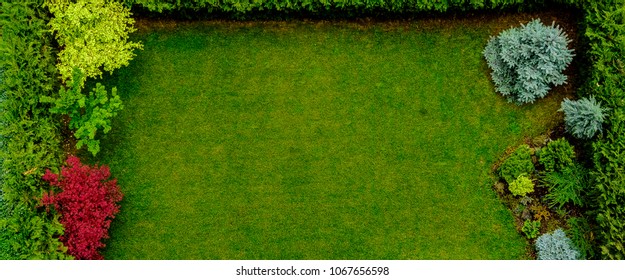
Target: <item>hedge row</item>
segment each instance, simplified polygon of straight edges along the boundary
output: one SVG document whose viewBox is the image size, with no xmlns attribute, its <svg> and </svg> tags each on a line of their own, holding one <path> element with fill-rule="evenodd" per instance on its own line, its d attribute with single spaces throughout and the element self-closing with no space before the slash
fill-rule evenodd
<svg viewBox="0 0 625 280">
<path fill-rule="evenodd" d="M 413 12 L 434 11 L 443 12 L 449 10 L 472 10 L 495 9 L 543 4 L 552 2 L 569 4 L 589 1 L 587 0 L 390 0 L 271 0 L 123 0 L 127 6 L 138 6 L 154 12 L 185 10 L 195 10 L 233 12 L 243 13 L 253 11 L 299 11 L 316 12 L 332 10 L 336 11 L 345 10 L 355 10 L 368 11 L 377 10 L 395 12 Z"/>
<path fill-rule="evenodd" d="M 1 38 L 0 43 L 0 67 L 3 71 L 0 89 L 5 98 L 1 104 L 2 108 L 0 134 L 4 137 L 0 152 L 2 160 L 2 205 L 4 217 L 0 217 L 0 259 L 63 259 L 67 258 L 63 244 L 57 238 L 64 232 L 57 216 L 46 212 L 39 204 L 43 193 L 49 191 L 49 187 L 41 178 L 47 168 L 57 170 L 60 165 L 62 153 L 60 148 L 59 121 L 51 117 L 48 106 L 39 102 L 40 96 L 50 96 L 54 94 L 55 84 L 58 79 L 55 66 L 56 58 L 51 42 L 47 14 L 42 8 L 42 0 L 7 0 L 2 2 L 0 9 Z"/>
<path fill-rule="evenodd" d="M 610 107 L 609 116 L 604 134 L 593 143 L 596 184 L 595 185 L 597 214 L 596 218 L 598 226 L 597 234 L 599 238 L 602 259 L 625 259 L 625 106 L 625 2 L 621 0 L 606 0 L 586 6 L 586 30 L 585 35 L 589 48 L 588 55 L 591 65 L 588 81 L 584 87 L 580 90 L 580 94 L 595 96 L 605 106 Z"/>
</svg>

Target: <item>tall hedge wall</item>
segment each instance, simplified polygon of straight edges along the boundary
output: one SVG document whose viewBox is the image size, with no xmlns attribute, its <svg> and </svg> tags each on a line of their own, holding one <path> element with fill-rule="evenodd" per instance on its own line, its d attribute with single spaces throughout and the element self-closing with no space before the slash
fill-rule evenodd
<svg viewBox="0 0 625 280">
<path fill-rule="evenodd" d="M 59 121 L 51 117 L 47 106 L 39 102 L 40 95 L 53 95 L 55 83 L 58 79 L 55 67 L 56 58 L 47 25 L 46 11 L 41 9 L 42 0 L 6 0 L 1 3 L 0 10 L 1 39 L 0 44 L 0 67 L 3 71 L 0 83 L 0 90 L 3 94 L 0 134 L 3 138 L 0 153 L 2 159 L 2 215 L 0 219 L 0 259 L 66 259 L 63 244 L 57 239 L 64 230 L 56 216 L 39 207 L 39 199 L 48 188 L 41 178 L 46 168 L 56 169 L 60 165 L 61 151 L 60 153 Z"/>
<path fill-rule="evenodd" d="M 606 0 L 596 2 L 586 6 L 586 29 L 585 36 L 589 46 L 588 57 L 591 64 L 589 78 L 585 86 L 579 91 L 580 95 L 593 95 L 610 109 L 605 132 L 593 144 L 596 182 L 595 187 L 597 198 L 595 205 L 597 209 L 596 219 L 598 226 L 597 235 L 599 239 L 602 258 L 607 259 L 625 259 L 625 107 L 625 0 Z"/>
<path fill-rule="evenodd" d="M 326 10 L 360 10 L 364 11 L 379 10 L 397 12 L 446 11 L 450 9 L 465 10 L 498 9 L 514 6 L 540 4 L 551 2 L 566 3 L 575 3 L 587 0 L 122 0 L 129 6 L 139 6 L 155 12 L 172 11 L 185 9 L 214 11 L 237 12 L 262 11 L 266 10 L 275 11 L 301 11 L 316 12 Z"/>
</svg>

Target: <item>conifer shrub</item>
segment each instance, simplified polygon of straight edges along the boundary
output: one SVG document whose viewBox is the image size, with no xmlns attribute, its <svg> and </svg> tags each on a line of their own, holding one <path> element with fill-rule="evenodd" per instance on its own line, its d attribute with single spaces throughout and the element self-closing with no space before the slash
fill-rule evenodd
<svg viewBox="0 0 625 280">
<path fill-rule="evenodd" d="M 573 100 L 565 99 L 562 102 L 560 111 L 564 112 L 565 127 L 567 132 L 579 139 L 590 139 L 596 134 L 602 132 L 602 125 L 606 116 L 606 109 L 602 108 L 600 103 L 596 101 L 592 95 L 591 97 L 572 101 Z"/>
<path fill-rule="evenodd" d="M 534 185 L 531 179 L 524 175 L 520 175 L 516 180 L 509 184 L 509 189 L 513 195 L 518 196 L 524 196 L 534 191 Z"/>
<path fill-rule="evenodd" d="M 528 176 L 534 173 L 535 168 L 531 158 L 531 150 L 528 145 L 521 145 L 502 163 L 498 170 L 499 175 L 509 184 L 516 180 L 520 175 L 524 174 Z"/>
<path fill-rule="evenodd" d="M 566 139 L 562 138 L 554 141 L 549 142 L 546 147 L 540 150 L 539 154 L 539 163 L 543 165 L 546 172 L 561 171 L 566 169 L 572 167 L 574 163 L 575 153 L 573 148 Z"/>
<path fill-rule="evenodd" d="M 538 18 L 518 28 L 513 28 L 503 31 L 497 36 L 490 39 L 483 53 L 492 72 L 491 76 L 495 84 L 496 90 L 510 101 L 520 105 L 526 103 L 532 103 L 537 99 L 544 97 L 552 87 L 565 84 L 567 77 L 562 73 L 571 62 L 573 57 L 573 51 L 566 46 L 570 41 L 562 29 L 554 23 L 550 26 L 544 26 Z"/>
<path fill-rule="evenodd" d="M 60 174 L 54 174 L 48 169 L 42 179 L 59 188 L 61 192 L 45 194 L 42 200 L 44 205 L 53 206 L 61 215 L 60 221 L 66 230 L 60 239 L 68 248 L 68 253 L 78 259 L 103 259 L 98 250 L 104 246 L 103 239 L 108 238 L 108 231 L 111 222 L 120 209 L 118 203 L 122 200 L 122 195 L 117 185 L 116 179 L 109 180 L 110 174 L 109 168 L 105 166 L 92 166 L 83 165 L 77 157 L 71 155 L 67 160 L 67 166 L 62 168 Z"/>
<path fill-rule="evenodd" d="M 536 239 L 535 246 L 539 260 L 579 260 L 580 254 L 574 247 L 571 240 L 566 235 L 562 229 L 557 229 L 552 233 L 545 233 Z"/>
</svg>

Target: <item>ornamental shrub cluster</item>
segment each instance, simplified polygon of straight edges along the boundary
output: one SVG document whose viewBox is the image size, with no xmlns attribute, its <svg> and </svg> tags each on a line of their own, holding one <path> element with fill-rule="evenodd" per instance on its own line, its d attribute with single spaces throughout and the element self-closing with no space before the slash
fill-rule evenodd
<svg viewBox="0 0 625 280">
<path fill-rule="evenodd" d="M 491 38 L 484 51 L 484 55 L 488 64 L 492 71 L 491 76 L 496 86 L 496 90 L 509 100 L 517 104 L 532 103 L 537 99 L 544 97 L 552 87 L 564 84 L 567 77 L 562 73 L 571 62 L 573 57 L 573 51 L 567 48 L 569 41 L 566 34 L 556 25 L 546 26 L 536 19 L 518 28 L 514 28 L 503 31 L 496 37 Z"/>
<path fill-rule="evenodd" d="M 533 175 L 535 168 L 531 158 L 531 148 L 527 145 L 521 145 L 502 163 L 498 170 L 500 176 L 509 184 L 516 180 L 519 176 L 524 174 L 527 176 Z"/>
<path fill-rule="evenodd" d="M 44 194 L 42 201 L 45 205 L 53 205 L 61 215 L 60 221 L 66 230 L 60 239 L 68 249 L 68 253 L 78 259 L 103 259 L 98 250 L 106 245 L 101 241 L 108 237 L 108 231 L 111 221 L 119 210 L 118 202 L 123 198 L 115 179 L 109 180 L 110 172 L 107 166 L 91 167 L 82 164 L 76 156 L 70 156 L 67 160 L 67 167 L 63 167 L 59 176 L 47 169 L 43 179 L 61 190 L 59 193 Z"/>
<path fill-rule="evenodd" d="M 535 246 L 537 253 L 538 260 L 578 260 L 581 254 L 575 249 L 570 240 L 562 229 L 557 229 L 552 233 L 546 233 L 537 238 L 535 242 Z"/>
<path fill-rule="evenodd" d="M 38 207 L 37 197 L 49 190 L 49 186 L 42 181 L 41 177 L 46 168 L 56 168 L 61 163 L 60 140 L 57 120 L 49 112 L 49 106 L 38 101 L 41 96 L 53 96 L 56 83 L 55 54 L 47 24 L 47 11 L 41 8 L 42 0 L 4 0 L 0 6 L 0 25 L 1 29 L 0 52 L 0 67 L 3 71 L 0 83 L 0 91 L 3 95 L 0 133 L 3 137 L 0 153 L 2 159 L 2 191 L 3 217 L 0 217 L 0 257 L 7 259 L 64 259 L 69 257 L 65 252 L 65 248 L 58 238 L 64 232 L 57 215 L 47 213 Z"/>
</svg>

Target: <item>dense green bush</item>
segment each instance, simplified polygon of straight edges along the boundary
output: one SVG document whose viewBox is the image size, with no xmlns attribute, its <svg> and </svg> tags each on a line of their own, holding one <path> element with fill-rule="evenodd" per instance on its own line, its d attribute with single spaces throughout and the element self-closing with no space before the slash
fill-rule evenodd
<svg viewBox="0 0 625 280">
<path fill-rule="evenodd" d="M 498 170 L 499 174 L 504 180 L 510 184 L 515 180 L 521 175 L 526 174 L 527 176 L 531 176 L 535 169 L 534 165 L 531 158 L 531 150 L 528 145 L 521 145 L 502 163 Z"/>
<path fill-rule="evenodd" d="M 560 111 L 564 111 L 564 116 L 566 131 L 570 133 L 577 138 L 584 139 L 591 139 L 596 133 L 600 133 L 602 130 L 602 125 L 604 121 L 606 109 L 602 108 L 592 95 L 590 98 L 582 98 L 579 100 L 572 101 L 565 98 L 562 102 Z"/>
<path fill-rule="evenodd" d="M 116 92 L 116 88 L 112 89 L 110 99 L 104 86 L 99 83 L 96 86 L 89 94 L 85 95 L 81 93 L 82 87 L 83 75 L 81 69 L 76 68 L 72 71 L 73 77 L 70 82 L 71 88 L 69 89 L 61 88 L 58 99 L 45 96 L 41 98 L 43 102 L 55 103 L 55 106 L 49 110 L 54 113 L 65 114 L 70 115 L 69 129 L 76 129 L 74 134 L 77 140 L 77 149 L 85 145 L 94 156 L 100 151 L 99 140 L 95 139 L 97 132 L 108 133 L 111 128 L 111 120 L 123 108 L 121 100 Z"/>
<path fill-rule="evenodd" d="M 56 80 L 55 57 L 46 24 L 46 11 L 41 8 L 42 0 L 7 0 L 0 5 L 0 22 L 2 38 L 0 42 L 0 68 L 4 69 L 0 87 L 6 98 L 2 104 L 3 112 L 0 118 L 5 127 L 1 127 L 0 134 L 6 137 L 0 151 L 4 173 L 2 189 L 6 218 L 0 219 L 0 256 L 9 259 L 62 259 L 67 257 L 64 246 L 57 238 L 64 231 L 56 215 L 47 213 L 40 208 L 37 198 L 50 189 L 40 178 L 46 168 L 56 169 L 60 164 L 61 153 L 57 120 L 51 117 L 48 106 L 39 103 L 39 97 L 54 95 L 54 84 Z"/>
<path fill-rule="evenodd" d="M 545 195 L 545 198 L 551 207 L 562 209 L 566 203 L 570 203 L 576 206 L 583 206 L 584 204 L 583 194 L 588 188 L 589 183 L 588 172 L 585 168 L 578 164 L 560 171 L 548 172 L 543 176 L 542 181 L 549 189 L 549 193 Z"/>
<path fill-rule="evenodd" d="M 534 191 L 534 185 L 531 179 L 530 179 L 525 175 L 521 175 L 515 180 L 509 184 L 509 189 L 513 195 L 518 196 L 524 196 Z"/>
<path fill-rule="evenodd" d="M 561 171 L 573 166 L 575 157 L 575 153 L 573 148 L 565 138 L 561 138 L 554 141 L 549 142 L 546 147 L 542 148 L 538 154 L 539 158 L 539 163 L 543 165 L 546 172 Z"/>
<path fill-rule="evenodd" d="M 534 20 L 521 27 L 508 29 L 502 32 L 496 37 L 491 38 L 484 51 L 484 55 L 492 71 L 491 76 L 496 86 L 496 90 L 509 100 L 517 104 L 532 103 L 537 99 L 545 96 L 552 87 L 564 84 L 567 77 L 562 73 L 572 60 L 573 56 L 572 50 L 566 48 L 569 41 L 566 35 L 558 25 L 545 26 L 538 20 Z"/>
<path fill-rule="evenodd" d="M 561 229 L 557 229 L 552 233 L 547 233 L 542 235 L 536 240 L 535 245 L 539 261 L 540 260 L 575 260 L 579 259 L 580 253 L 574 248 L 570 239 L 566 236 L 565 232 Z"/>
<path fill-rule="evenodd" d="M 129 34 L 135 31 L 133 26 L 134 22 L 128 9 L 118 2 L 101 0 L 46 0 L 45 2 L 54 16 L 49 23 L 62 50 L 58 54 L 59 62 L 57 66 L 63 80 L 72 79 L 72 69 L 77 68 L 82 70 L 85 78 L 90 77 L 100 77 L 102 73 L 101 68 L 109 72 L 126 65 L 135 55 L 134 50 L 143 46 L 139 43 L 128 41 Z"/>
</svg>

